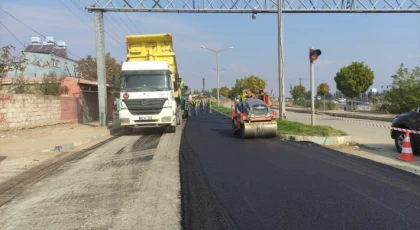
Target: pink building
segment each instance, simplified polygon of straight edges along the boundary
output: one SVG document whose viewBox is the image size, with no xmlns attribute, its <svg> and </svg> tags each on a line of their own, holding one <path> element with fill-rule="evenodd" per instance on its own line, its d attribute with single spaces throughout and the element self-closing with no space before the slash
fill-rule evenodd
<svg viewBox="0 0 420 230">
<path fill-rule="evenodd" d="M 99 120 L 98 91 L 97 82 L 95 82 L 83 79 L 71 77 L 66 77 L 61 81 L 61 86 L 66 86 L 68 90 L 62 93 L 59 97 L 61 101 L 61 113 L 60 120 L 76 120 L 82 123 Z M 108 120 L 112 122 L 114 106 L 114 98 L 109 85 L 107 85 L 108 94 L 107 95 Z M 2 81 L 2 86 L 0 94 L 5 93 L 13 86 L 11 78 L 4 78 Z M 25 78 L 26 84 L 33 85 L 40 84 L 43 80 L 43 78 Z"/>
</svg>

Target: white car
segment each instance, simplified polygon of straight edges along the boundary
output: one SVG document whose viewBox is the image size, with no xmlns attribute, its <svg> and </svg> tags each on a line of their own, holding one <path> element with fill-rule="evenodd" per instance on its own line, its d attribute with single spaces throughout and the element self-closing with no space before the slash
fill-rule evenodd
<svg viewBox="0 0 420 230">
<path fill-rule="evenodd" d="M 354 101 L 353 104 L 354 110 L 365 111 L 370 111 L 371 109 L 371 107 L 367 104 L 365 102 L 359 101 Z M 344 107 L 344 110 L 347 111 L 347 110 L 351 110 L 351 105 L 352 101 L 348 101 Z"/>
</svg>

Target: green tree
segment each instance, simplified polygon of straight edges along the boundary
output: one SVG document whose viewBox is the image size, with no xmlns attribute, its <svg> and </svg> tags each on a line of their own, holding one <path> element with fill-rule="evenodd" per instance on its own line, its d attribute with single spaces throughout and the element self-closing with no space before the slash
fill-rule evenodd
<svg viewBox="0 0 420 230">
<path fill-rule="evenodd" d="M 29 59 L 23 51 L 20 52 L 16 55 L 12 55 L 12 50 L 14 51 L 16 48 L 12 45 L 1 47 L 0 52 L 0 88 L 2 83 L 2 79 L 6 76 L 9 71 L 14 71 L 14 76 L 12 80 L 12 85 L 8 91 L 9 92 L 13 92 L 19 94 L 29 93 L 33 93 L 32 89 L 25 79 L 24 72 L 28 65 L 33 65 L 39 67 L 45 67 L 50 65 L 49 61 L 45 61 L 41 63 L 40 58 L 33 58 Z"/>
<path fill-rule="evenodd" d="M 213 88 L 211 92 L 211 95 L 216 98 L 217 98 L 217 88 Z"/>
<path fill-rule="evenodd" d="M 97 59 L 92 57 L 93 56 L 89 55 L 85 58 L 83 58 L 78 61 L 78 65 L 76 68 L 77 73 L 78 71 L 78 76 L 83 78 L 87 80 L 97 81 Z M 116 59 L 112 57 L 111 57 L 110 53 L 107 53 L 105 57 L 106 75 L 106 81 L 108 84 L 112 84 L 112 76 L 115 76 L 115 85 L 119 87 L 119 75 L 121 71 L 121 64 L 117 63 Z"/>
<path fill-rule="evenodd" d="M 219 92 L 221 96 L 226 96 L 224 97 L 228 96 L 230 90 L 229 89 L 227 86 L 224 86 L 220 88 Z"/>
<path fill-rule="evenodd" d="M 66 86 L 60 87 L 63 79 L 63 77 L 57 77 L 57 76 L 56 72 L 52 71 L 54 72 L 49 72 L 48 75 L 44 75 L 43 81 L 39 84 L 36 86 L 38 93 L 42 95 L 47 95 L 58 96 L 61 94 L 59 93 L 64 93 L 68 92 L 68 88 Z"/>
<path fill-rule="evenodd" d="M 420 67 L 416 66 L 411 72 L 401 64 L 395 75 L 392 76 L 393 80 L 392 87 L 385 95 L 385 98 L 393 105 L 389 107 L 389 112 L 394 113 L 402 113 L 406 112 L 413 111 L 420 105 Z"/>
<path fill-rule="evenodd" d="M 305 94 L 306 90 L 304 86 L 300 85 L 297 85 L 296 87 L 295 85 L 291 91 L 292 96 L 295 102 L 296 104 L 297 102 L 297 101 L 305 96 Z"/>
<path fill-rule="evenodd" d="M 362 93 L 366 92 L 373 83 L 374 79 L 374 72 L 366 65 L 362 62 L 352 62 L 352 64 L 348 66 L 341 68 L 339 72 L 336 73 L 334 79 L 336 83 L 336 88 L 342 92 L 346 96 L 353 99 L 358 96 Z M 353 109 L 353 103 L 352 106 Z"/>
<path fill-rule="evenodd" d="M 266 81 L 263 79 L 257 76 L 253 75 L 248 76 L 241 79 L 236 79 L 236 83 L 235 84 L 232 88 L 229 95 L 230 97 L 234 97 L 239 94 L 241 94 L 240 89 L 242 86 L 244 89 L 248 89 L 251 90 L 254 94 L 258 94 L 260 90 L 264 90 L 266 86 Z"/>
<path fill-rule="evenodd" d="M 323 100 L 324 110 L 325 108 L 325 95 L 329 92 L 330 88 L 328 84 L 326 83 L 321 83 L 317 88 L 317 94 L 323 96 Z"/>
</svg>

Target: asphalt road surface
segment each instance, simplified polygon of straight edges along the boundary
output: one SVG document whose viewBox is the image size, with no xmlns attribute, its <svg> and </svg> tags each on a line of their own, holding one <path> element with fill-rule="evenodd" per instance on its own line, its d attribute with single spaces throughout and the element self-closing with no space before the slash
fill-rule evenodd
<svg viewBox="0 0 420 230">
<path fill-rule="evenodd" d="M 277 139 L 253 139 L 243 140 L 231 134 L 231 120 L 223 115 L 215 113 L 211 115 L 202 115 L 189 118 L 182 137 L 180 154 L 182 199 L 182 224 L 184 229 L 361 229 L 420 229 L 420 177 L 391 167 L 308 143 L 288 142 Z"/>
</svg>

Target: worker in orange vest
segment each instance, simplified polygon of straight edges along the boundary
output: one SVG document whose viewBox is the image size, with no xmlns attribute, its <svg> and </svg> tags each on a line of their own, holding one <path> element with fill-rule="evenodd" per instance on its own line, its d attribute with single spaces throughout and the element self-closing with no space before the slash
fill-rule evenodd
<svg viewBox="0 0 420 230">
<path fill-rule="evenodd" d="M 267 94 L 262 90 L 260 90 L 261 100 L 263 100 L 270 108 L 272 105 L 272 104 L 271 100 Z"/>
</svg>

